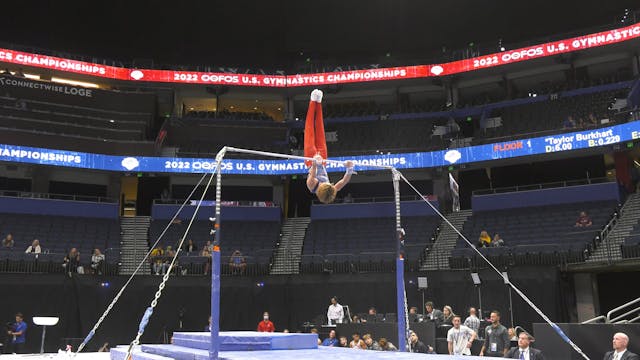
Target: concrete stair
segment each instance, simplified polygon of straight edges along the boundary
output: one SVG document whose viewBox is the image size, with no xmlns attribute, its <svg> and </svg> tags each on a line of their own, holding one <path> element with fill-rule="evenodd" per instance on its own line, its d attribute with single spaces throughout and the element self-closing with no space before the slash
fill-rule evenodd
<svg viewBox="0 0 640 360">
<path fill-rule="evenodd" d="M 120 274 L 125 275 L 131 275 L 149 250 L 148 245 L 148 235 L 151 219 L 149 216 L 137 216 L 133 217 L 122 217 L 121 220 L 122 239 Z M 151 274 L 150 267 L 145 265 L 141 269 L 137 274 Z"/>
<path fill-rule="evenodd" d="M 287 218 L 282 225 L 280 244 L 276 252 L 271 270 L 271 274 L 298 274 L 306 230 L 310 222 L 310 217 Z"/>
<path fill-rule="evenodd" d="M 586 262 L 590 263 L 603 262 L 612 262 L 622 260 L 621 245 L 630 234 L 633 229 L 640 221 L 640 194 L 632 194 L 627 200 L 620 211 L 621 215 L 611 231 L 604 237 L 599 245 L 594 252 L 592 252 Z"/>
<path fill-rule="evenodd" d="M 449 269 L 449 264 L 448 260 L 452 251 L 455 247 L 459 235 L 443 220 L 440 225 L 441 230 L 436 239 L 433 246 L 428 252 L 426 258 L 421 267 L 420 271 L 436 270 Z M 446 216 L 447 220 L 461 232 L 465 223 L 472 213 L 472 210 L 462 210 L 462 211 L 450 213 Z"/>
</svg>

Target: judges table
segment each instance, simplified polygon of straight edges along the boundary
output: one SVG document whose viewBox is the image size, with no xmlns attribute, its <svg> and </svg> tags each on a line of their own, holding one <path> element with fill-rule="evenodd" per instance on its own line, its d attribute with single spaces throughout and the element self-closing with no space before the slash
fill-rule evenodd
<svg viewBox="0 0 640 360">
<path fill-rule="evenodd" d="M 359 323 L 337 324 L 336 328 L 337 336 L 346 336 L 349 341 L 351 341 L 351 334 L 358 332 L 361 336 L 368 333 L 371 334 L 373 338 L 377 340 L 383 337 L 390 341 L 396 346 L 398 346 L 398 338 L 397 323 L 390 323 L 381 322 L 377 323 Z M 412 323 L 409 328 L 414 331 L 425 345 L 429 345 L 435 348 L 436 329 L 434 322 L 423 322 L 419 323 Z M 323 326 L 323 330 L 327 331 L 328 327 Z"/>
</svg>

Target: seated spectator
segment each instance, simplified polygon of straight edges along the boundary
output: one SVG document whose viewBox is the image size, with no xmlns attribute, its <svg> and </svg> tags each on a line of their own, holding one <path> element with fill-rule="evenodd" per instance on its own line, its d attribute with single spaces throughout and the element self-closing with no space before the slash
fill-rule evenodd
<svg viewBox="0 0 640 360">
<path fill-rule="evenodd" d="M 213 246 L 211 241 L 207 241 L 205 246 L 204 249 L 206 249 L 209 253 L 209 255 L 212 251 L 213 253 Z"/>
<path fill-rule="evenodd" d="M 185 251 L 188 253 L 186 254 L 196 253 L 198 249 L 192 239 L 189 239 L 185 248 Z"/>
<path fill-rule="evenodd" d="M 423 321 L 434 321 L 438 326 L 443 320 L 443 313 L 439 310 L 434 308 L 434 306 L 433 302 L 429 301 L 424 304 L 426 305 L 425 306 L 426 312 L 423 318 Z"/>
<path fill-rule="evenodd" d="M 39 254 L 42 252 L 40 244 L 38 239 L 34 239 L 32 243 L 25 251 L 25 253 L 30 253 Z"/>
<path fill-rule="evenodd" d="M 104 263 L 105 257 L 98 248 L 95 248 L 93 254 L 91 258 L 91 267 L 94 274 L 102 275 L 103 273 Z"/>
<path fill-rule="evenodd" d="M 589 227 L 592 225 L 592 221 L 585 211 L 581 211 L 579 216 L 575 224 L 575 227 Z"/>
<path fill-rule="evenodd" d="M 443 307 L 443 320 L 442 324 L 445 325 L 452 325 L 452 321 L 455 315 L 452 310 L 451 306 L 447 305 Z"/>
<path fill-rule="evenodd" d="M 494 236 L 493 240 L 490 244 L 494 247 L 500 247 L 504 246 L 504 241 L 497 232 Z"/>
<path fill-rule="evenodd" d="M 353 201 L 354 201 L 352 196 L 351 193 L 348 193 L 344 198 L 343 202 L 346 203 L 353 203 Z"/>
<path fill-rule="evenodd" d="M 319 332 L 317 328 L 312 328 L 310 331 L 310 333 L 318 335 L 317 344 L 319 346 L 323 345 L 322 344 L 322 340 L 320 340 L 319 336 Z"/>
<path fill-rule="evenodd" d="M 480 235 L 479 237 L 478 244 L 479 247 L 487 247 L 491 245 L 491 241 L 492 241 L 491 237 L 488 235 L 487 231 L 483 230 Z"/>
<path fill-rule="evenodd" d="M 598 125 L 598 121 L 594 114 L 592 113 L 590 113 L 588 117 L 587 124 L 589 126 L 596 126 Z"/>
<path fill-rule="evenodd" d="M 353 349 L 360 349 L 364 350 L 368 349 L 364 341 L 360 338 L 360 334 L 356 332 L 352 336 L 352 340 L 349 344 L 349 347 Z"/>
<path fill-rule="evenodd" d="M 360 323 L 362 322 L 360 318 L 356 315 L 353 315 L 352 320 L 351 322 L 354 323 Z"/>
<path fill-rule="evenodd" d="M 348 340 L 346 336 L 342 336 L 339 338 L 339 342 L 338 347 L 348 347 Z"/>
<path fill-rule="evenodd" d="M 239 250 L 235 250 L 230 258 L 229 264 L 232 274 L 243 274 L 247 266 L 246 261 L 242 254 Z"/>
<path fill-rule="evenodd" d="M 417 307 L 411 307 L 409 310 L 408 318 L 410 323 L 413 322 L 418 322 L 422 321 L 422 317 L 420 313 L 419 315 L 418 312 Z"/>
<path fill-rule="evenodd" d="M 430 346 L 425 345 L 424 343 L 420 341 L 418 336 L 414 331 L 410 331 L 410 346 L 412 350 L 412 352 L 420 353 L 435 354 L 434 349 Z"/>
<path fill-rule="evenodd" d="M 160 245 L 157 245 L 151 252 L 150 256 L 152 264 L 152 270 L 155 275 L 164 275 L 167 269 L 167 265 L 164 261 L 163 257 L 164 255 L 164 251 Z"/>
<path fill-rule="evenodd" d="M 84 269 L 80 265 L 80 254 L 76 248 L 72 248 L 69 252 L 65 257 L 62 265 L 65 269 L 67 274 L 75 273 L 76 272 L 82 274 L 84 273 Z"/>
<path fill-rule="evenodd" d="M 562 128 L 565 129 L 572 129 L 576 127 L 576 124 L 572 116 L 569 115 L 563 122 L 562 124 Z"/>
<path fill-rule="evenodd" d="M 206 275 L 210 273 L 212 261 L 211 254 L 207 247 L 205 246 L 201 251 L 199 255 L 207 258 L 204 269 L 204 275 Z"/>
<path fill-rule="evenodd" d="M 370 334 L 365 334 L 363 337 L 363 339 L 366 345 L 368 351 L 369 350 L 373 350 L 380 351 L 381 349 L 379 344 L 372 338 Z"/>
<path fill-rule="evenodd" d="M 397 351 L 397 348 L 390 342 L 385 338 L 381 338 L 378 340 L 379 348 L 380 346 L 380 351 Z"/>
<path fill-rule="evenodd" d="M 370 307 L 366 316 L 366 317 L 361 320 L 363 322 L 370 323 L 377 322 L 378 320 L 377 315 L 377 311 L 375 307 Z"/>
<path fill-rule="evenodd" d="M 5 248 L 13 248 L 15 243 L 13 237 L 14 236 L 10 233 L 6 235 L 2 242 L 2 247 Z"/>
<path fill-rule="evenodd" d="M 329 334 L 329 337 L 322 341 L 321 345 L 324 346 L 334 347 L 338 346 L 338 339 L 336 338 L 336 334 L 335 330 L 332 329 Z"/>
<path fill-rule="evenodd" d="M 175 252 L 172 247 L 173 246 L 167 246 L 165 251 L 164 254 L 165 257 L 169 257 L 173 258 L 175 256 Z"/>
<path fill-rule="evenodd" d="M 513 342 L 517 342 L 518 340 L 518 338 L 516 330 L 513 328 L 508 328 L 508 336 L 510 341 Z"/>
</svg>

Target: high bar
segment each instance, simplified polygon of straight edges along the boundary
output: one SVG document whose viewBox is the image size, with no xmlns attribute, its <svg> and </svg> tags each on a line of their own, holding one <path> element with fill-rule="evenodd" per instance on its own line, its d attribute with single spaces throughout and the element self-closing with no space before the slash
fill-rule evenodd
<svg viewBox="0 0 640 360">
<path fill-rule="evenodd" d="M 302 160 L 306 160 L 315 161 L 315 159 L 313 158 L 301 156 L 282 154 L 262 151 L 246 149 L 225 146 L 222 151 L 231 152 L 244 153 L 264 156 L 288 159 Z M 394 166 L 382 165 L 364 164 L 360 165 L 357 161 L 353 161 L 355 165 L 384 169 L 389 170 L 393 170 Z M 325 159 L 326 162 L 339 164 L 344 166 L 345 161 L 341 161 L 328 159 Z"/>
</svg>

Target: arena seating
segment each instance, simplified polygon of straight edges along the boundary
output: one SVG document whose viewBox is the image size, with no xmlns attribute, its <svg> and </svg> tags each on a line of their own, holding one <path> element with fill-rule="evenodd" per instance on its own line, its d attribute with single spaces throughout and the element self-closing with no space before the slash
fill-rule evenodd
<svg viewBox="0 0 640 360">
<path fill-rule="evenodd" d="M 165 145 L 177 147 L 179 156 L 208 157 L 214 156 L 224 145 L 233 146 L 257 150 L 289 153 L 287 134 L 288 130 L 284 124 L 270 121 L 237 120 L 219 119 L 193 118 L 176 119 L 169 121 L 167 128 L 168 135 Z"/>
<path fill-rule="evenodd" d="M 511 264 L 528 265 L 545 265 L 584 261 L 586 255 L 598 244 L 595 239 L 614 213 L 616 204 L 612 201 L 601 201 L 539 207 L 533 207 L 504 210 L 476 212 L 466 221 L 463 232 L 475 246 L 480 232 L 486 230 L 492 238 L 496 232 L 504 239 L 504 247 L 481 248 L 480 251 L 498 266 Z M 452 268 L 462 268 L 472 265 L 483 265 L 482 261 L 461 237 L 451 255 L 450 264 Z M 592 226 L 585 228 L 574 227 L 580 211 L 586 211 L 593 222 Z"/>
<path fill-rule="evenodd" d="M 0 271 L 17 271 L 22 272 L 29 269 L 19 265 L 28 265 L 36 260 L 35 256 L 23 253 L 35 238 L 40 241 L 43 254 L 38 256 L 38 263 L 49 262 L 57 266 L 45 267 L 47 271 L 62 272 L 61 264 L 64 257 L 72 247 L 77 248 L 81 255 L 81 264 L 88 265 L 94 248 L 98 248 L 104 253 L 107 264 L 114 265 L 118 263 L 120 252 L 120 226 L 118 220 L 108 219 L 86 218 L 80 219 L 73 217 L 15 214 L 0 214 L 0 229 L 2 239 L 11 232 L 15 242 L 13 249 L 0 248 Z"/>
<path fill-rule="evenodd" d="M 568 116 L 572 116 L 578 126 L 582 128 L 595 128 L 601 124 L 587 124 L 580 126 L 581 121 L 588 122 L 589 115 L 593 114 L 597 120 L 608 119 L 614 114 L 608 109 L 616 96 L 625 98 L 629 88 L 598 91 L 594 88 L 595 92 L 574 96 L 565 96 L 562 92 L 556 100 L 534 101 L 526 104 L 495 109 L 491 113 L 489 117 L 501 116 L 503 126 L 490 129 L 479 129 L 474 136 L 478 138 L 493 138 L 513 135 L 549 131 L 568 131 L 562 129 L 562 123 Z"/>
<path fill-rule="evenodd" d="M 395 219 L 391 217 L 379 218 L 346 219 L 338 220 L 313 220 L 307 229 L 301 263 L 301 272 L 318 272 L 322 271 L 349 272 L 387 271 L 393 269 L 396 251 Z M 439 218 L 435 216 L 421 216 L 419 217 L 402 217 L 402 223 L 406 233 L 405 240 L 405 254 L 408 267 L 416 267 L 422 256 L 425 246 L 430 243 L 439 223 Z"/>
<path fill-rule="evenodd" d="M 640 258 L 640 224 L 636 224 L 630 232 L 628 237 L 626 237 L 624 241 L 621 245 L 621 249 L 623 258 Z"/>
<path fill-rule="evenodd" d="M 279 238 L 280 230 L 280 223 L 275 221 L 227 221 L 224 225 L 224 238 L 221 244 L 221 252 L 223 268 L 223 274 L 228 272 L 227 266 L 231 255 L 235 250 L 239 250 L 245 258 L 247 263 L 247 273 L 254 274 L 267 274 L 272 255 Z M 198 252 L 190 254 L 182 253 L 179 259 L 181 266 L 189 268 L 189 273 L 202 274 L 202 265 L 208 260 L 200 256 L 200 252 L 205 244 L 212 239 L 210 232 L 212 224 L 208 221 L 198 220 L 193 223 L 187 239 L 192 239 L 198 248 Z M 159 244 L 163 247 L 172 246 L 175 250 L 186 228 L 186 223 L 181 224 L 172 224 Z M 154 243 L 167 225 L 167 220 L 152 220 L 149 232 L 150 243 Z"/>
</svg>

